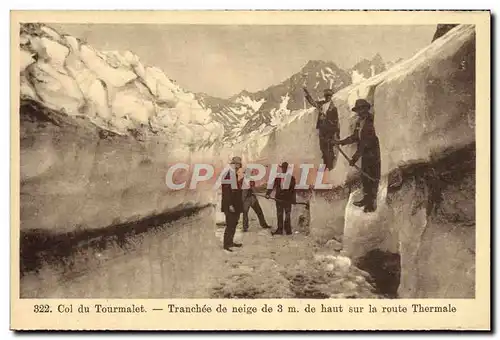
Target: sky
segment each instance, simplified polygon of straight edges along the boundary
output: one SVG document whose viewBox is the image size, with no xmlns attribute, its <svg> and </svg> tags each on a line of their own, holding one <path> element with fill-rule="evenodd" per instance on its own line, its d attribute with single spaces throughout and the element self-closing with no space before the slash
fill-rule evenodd
<svg viewBox="0 0 500 340">
<path fill-rule="evenodd" d="M 397 26 L 353 26 L 337 25 L 321 26 L 299 25 L 295 26 L 257 25 L 193 25 L 149 24 L 48 24 L 60 32 L 80 38 L 99 50 L 106 51 L 130 51 L 138 55 L 144 65 L 157 67 L 163 70 L 168 77 L 175 80 L 181 87 L 193 92 L 204 92 L 210 95 L 226 98 L 245 90 L 252 92 L 265 89 L 270 86 L 281 82 L 300 70 L 309 60 L 322 60 L 335 62 L 339 67 L 346 69 L 365 58 L 370 59 L 378 52 L 386 62 L 410 57 L 430 43 L 436 28 L 436 25 L 418 26 L 413 25 Z"/>
</svg>

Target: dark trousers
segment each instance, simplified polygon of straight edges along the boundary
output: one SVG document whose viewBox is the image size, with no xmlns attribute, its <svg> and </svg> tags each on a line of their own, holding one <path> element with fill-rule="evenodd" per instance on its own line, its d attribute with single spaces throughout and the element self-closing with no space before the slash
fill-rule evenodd
<svg viewBox="0 0 500 340">
<path fill-rule="evenodd" d="M 249 220 L 248 215 L 250 208 L 252 208 L 258 217 L 260 226 L 263 227 L 267 225 L 262 209 L 256 197 L 252 195 L 251 197 L 247 197 L 244 202 L 243 205 L 243 228 L 244 230 L 248 230 L 249 226 Z"/>
<path fill-rule="evenodd" d="M 224 248 L 233 246 L 233 241 L 236 229 L 239 219 L 240 213 L 226 212 L 225 213 L 225 219 L 226 225 L 224 233 L 224 238 L 223 245 L 224 243 Z"/>
<path fill-rule="evenodd" d="M 334 151 L 333 148 L 333 144 L 332 142 L 334 138 L 334 135 L 322 133 L 320 131 L 319 141 L 320 145 L 320 149 L 322 153 L 322 157 L 323 161 L 326 166 L 326 169 L 332 170 L 335 157 Z"/>
<path fill-rule="evenodd" d="M 277 200 L 276 204 L 277 216 L 277 222 L 278 226 L 276 232 L 278 234 L 282 234 L 284 229 L 287 235 L 292 233 L 291 226 L 291 210 L 292 204 L 287 202 L 278 202 Z"/>
<path fill-rule="evenodd" d="M 362 179 L 363 191 L 364 195 L 363 199 L 365 206 L 375 208 L 376 201 L 381 171 L 380 150 L 378 140 L 376 138 L 376 142 L 369 146 L 371 147 L 365 149 L 362 158 L 361 167 L 362 171 L 374 179 L 374 181 L 366 176 L 362 175 Z"/>
</svg>

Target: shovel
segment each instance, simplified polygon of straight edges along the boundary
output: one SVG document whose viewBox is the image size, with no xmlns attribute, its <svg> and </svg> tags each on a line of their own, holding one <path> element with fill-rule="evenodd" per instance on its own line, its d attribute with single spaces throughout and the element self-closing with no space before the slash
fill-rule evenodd
<svg viewBox="0 0 500 340">
<path fill-rule="evenodd" d="M 284 202 L 293 204 L 298 205 L 305 205 L 307 209 L 308 208 L 310 207 L 310 203 L 308 202 L 297 202 L 293 203 L 286 201 L 278 199 L 271 197 L 268 198 L 280 202 Z M 258 194 L 254 193 L 254 195 L 262 197 L 266 198 L 265 197 L 265 195 Z"/>
</svg>

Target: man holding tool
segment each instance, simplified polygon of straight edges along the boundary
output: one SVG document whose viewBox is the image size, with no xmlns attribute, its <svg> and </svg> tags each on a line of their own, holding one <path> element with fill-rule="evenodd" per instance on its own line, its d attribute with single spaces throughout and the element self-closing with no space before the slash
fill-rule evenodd
<svg viewBox="0 0 500 340">
<path fill-rule="evenodd" d="M 277 221 L 278 223 L 277 230 L 271 234 L 274 235 L 278 234 L 282 235 L 284 230 L 288 236 L 292 234 L 291 223 L 291 210 L 292 204 L 296 202 L 295 186 L 296 182 L 295 177 L 287 174 L 287 176 L 291 176 L 288 188 L 283 188 L 286 186 L 281 183 L 286 183 L 286 178 L 276 178 L 272 189 L 268 189 L 265 196 L 268 200 L 272 192 L 275 190 L 275 195 L 277 215 Z M 284 162 L 280 165 L 282 173 L 286 174 L 288 167 L 288 163 Z"/>
<path fill-rule="evenodd" d="M 365 99 L 357 99 L 355 105 L 351 110 L 359 114 L 354 133 L 350 136 L 342 140 L 335 140 L 334 143 L 342 154 L 348 159 L 350 166 L 354 166 L 361 171 L 363 190 L 364 195 L 362 199 L 353 203 L 355 205 L 359 207 L 364 207 L 364 212 L 373 212 L 376 208 L 376 201 L 380 177 L 381 169 L 380 150 L 379 141 L 375 131 L 374 122 L 374 118 L 370 111 L 370 105 Z M 345 153 L 340 149 L 339 145 L 347 145 L 357 143 L 359 147 L 350 160 Z M 362 162 L 360 170 L 356 165 L 356 163 L 361 156 Z"/>
<path fill-rule="evenodd" d="M 249 183 L 249 189 L 243 189 L 243 231 L 247 233 L 249 226 L 249 221 L 248 214 L 251 207 L 256 214 L 258 218 L 260 226 L 265 229 L 271 228 L 266 222 L 264 214 L 257 198 L 255 194 L 255 181 L 251 180 Z M 252 171 L 252 175 L 255 173 Z"/>
</svg>

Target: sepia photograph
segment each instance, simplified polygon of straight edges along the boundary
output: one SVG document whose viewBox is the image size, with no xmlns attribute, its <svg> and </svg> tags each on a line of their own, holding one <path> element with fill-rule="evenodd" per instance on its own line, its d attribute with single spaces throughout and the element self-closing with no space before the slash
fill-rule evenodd
<svg viewBox="0 0 500 340">
<path fill-rule="evenodd" d="M 17 124 L 18 164 L 16 181 L 19 225 L 11 241 L 18 256 L 12 272 L 18 279 L 18 300 L 45 299 L 38 312 L 63 313 L 71 308 L 45 302 L 56 299 L 100 299 L 100 305 L 90 304 L 96 314 L 150 308 L 123 302 L 124 310 L 102 301 L 110 299 L 206 299 L 230 301 L 269 299 L 282 308 L 279 301 L 314 299 L 320 313 L 343 313 L 342 299 L 369 299 L 393 302 L 415 299 L 408 306 L 409 313 L 456 313 L 455 301 L 478 298 L 477 252 L 481 246 L 489 254 L 489 239 L 479 244 L 478 231 L 489 232 L 490 225 L 477 225 L 478 186 L 478 161 L 476 139 L 488 135 L 489 125 L 477 131 L 476 117 L 489 124 L 489 103 L 483 101 L 483 111 L 478 110 L 478 58 L 477 40 L 478 32 L 475 20 L 411 21 L 362 23 L 360 19 L 342 22 L 295 24 L 290 20 L 252 24 L 242 19 L 254 14 L 240 13 L 240 22 L 160 22 L 68 20 L 53 14 L 54 20 L 26 20 L 20 15 L 15 34 L 12 78 L 17 77 L 12 119 Z M 197 311 L 194 302 L 178 301 L 157 309 L 172 313 Z M 489 23 L 489 12 L 483 11 L 482 19 Z M 397 312 L 398 307 L 388 307 L 387 312 Z"/>
</svg>

